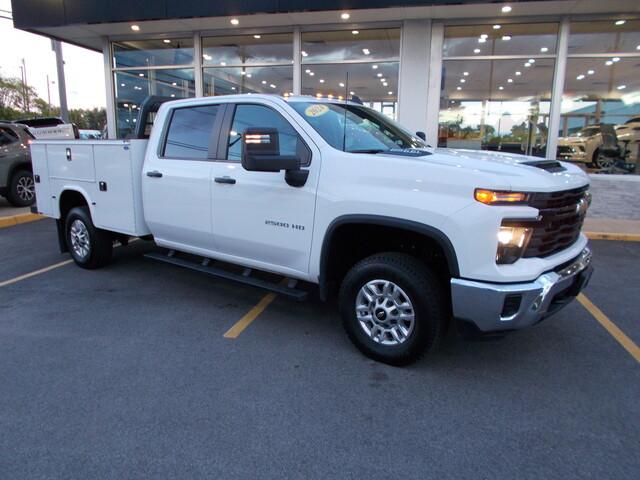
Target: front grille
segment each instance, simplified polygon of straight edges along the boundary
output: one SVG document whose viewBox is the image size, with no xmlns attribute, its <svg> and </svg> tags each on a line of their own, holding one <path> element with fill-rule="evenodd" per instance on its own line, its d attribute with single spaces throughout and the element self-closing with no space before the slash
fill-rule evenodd
<svg viewBox="0 0 640 480">
<path fill-rule="evenodd" d="M 526 258 L 533 257 L 545 257 L 558 252 L 574 244 L 578 239 L 584 220 L 586 210 L 579 208 L 579 204 L 582 200 L 586 201 L 587 186 L 581 188 L 551 193 L 534 193 L 530 202 L 531 206 L 539 210 L 539 219 L 532 224 L 533 230 L 528 246 L 522 256 Z"/>
<path fill-rule="evenodd" d="M 572 147 L 568 146 L 558 146 L 557 149 L 557 153 L 560 154 L 570 154 L 574 153 L 574 149 Z"/>
</svg>

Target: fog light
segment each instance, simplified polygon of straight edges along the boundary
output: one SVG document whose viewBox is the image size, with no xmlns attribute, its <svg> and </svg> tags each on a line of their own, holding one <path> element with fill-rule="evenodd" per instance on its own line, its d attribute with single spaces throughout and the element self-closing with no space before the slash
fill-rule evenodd
<svg viewBox="0 0 640 480">
<path fill-rule="evenodd" d="M 518 260 L 522 255 L 529 241 L 532 231 L 530 227 L 514 226 L 501 226 L 497 235 L 498 243 L 496 262 L 499 264 L 511 264 Z"/>
</svg>

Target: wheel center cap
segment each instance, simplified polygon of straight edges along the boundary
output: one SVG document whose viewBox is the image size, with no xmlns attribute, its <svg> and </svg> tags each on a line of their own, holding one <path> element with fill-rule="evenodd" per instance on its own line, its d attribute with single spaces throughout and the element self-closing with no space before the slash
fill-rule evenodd
<svg viewBox="0 0 640 480">
<path fill-rule="evenodd" d="M 375 315 L 378 320 L 383 321 L 385 320 L 387 315 L 384 309 L 378 309 L 375 311 Z"/>
</svg>

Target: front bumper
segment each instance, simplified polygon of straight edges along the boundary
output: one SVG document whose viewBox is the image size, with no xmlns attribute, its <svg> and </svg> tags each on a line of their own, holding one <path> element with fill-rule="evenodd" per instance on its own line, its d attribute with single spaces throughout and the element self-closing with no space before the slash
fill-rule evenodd
<svg viewBox="0 0 640 480">
<path fill-rule="evenodd" d="M 451 279 L 451 288 L 453 316 L 458 320 L 471 323 L 482 332 L 492 332 L 519 329 L 532 325 L 561 309 L 580 293 L 587 284 L 593 271 L 591 264 L 591 251 L 586 247 L 578 257 L 552 271 L 542 274 L 534 282 L 503 284 L 482 282 L 460 279 Z"/>
</svg>

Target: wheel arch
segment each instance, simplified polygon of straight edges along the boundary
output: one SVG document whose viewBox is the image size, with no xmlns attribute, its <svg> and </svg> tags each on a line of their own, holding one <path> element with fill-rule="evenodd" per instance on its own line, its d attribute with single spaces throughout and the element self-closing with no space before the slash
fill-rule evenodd
<svg viewBox="0 0 640 480">
<path fill-rule="evenodd" d="M 442 253 L 449 275 L 455 277 L 459 277 L 459 267 L 455 249 L 447 234 L 432 226 L 409 220 L 385 216 L 365 214 L 356 214 L 354 215 L 345 215 L 337 218 L 331 222 L 326 231 L 323 241 L 320 257 L 319 284 L 320 297 L 325 300 L 329 297 L 336 271 L 335 260 L 332 262 L 333 253 L 336 252 L 336 245 L 340 240 L 340 231 L 346 227 L 364 226 L 406 232 L 430 242 L 438 247 Z"/>
<path fill-rule="evenodd" d="M 68 249 L 65 232 L 65 226 L 66 218 L 70 210 L 77 207 L 87 206 L 92 214 L 92 206 L 89 200 L 87 193 L 83 190 L 77 187 L 65 187 L 61 192 L 59 196 L 58 205 L 59 216 L 56 220 L 57 231 L 58 235 L 59 248 L 62 253 L 68 252 Z"/>
</svg>

